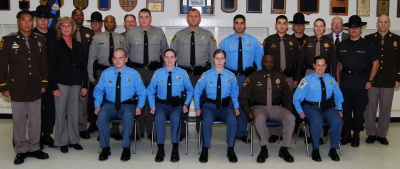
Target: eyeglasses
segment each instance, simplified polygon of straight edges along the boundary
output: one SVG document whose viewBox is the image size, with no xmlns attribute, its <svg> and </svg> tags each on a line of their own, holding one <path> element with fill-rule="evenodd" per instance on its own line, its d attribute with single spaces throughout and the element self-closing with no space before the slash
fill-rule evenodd
<svg viewBox="0 0 400 169">
<path fill-rule="evenodd" d="M 331 24 L 335 26 L 340 26 L 344 24 L 340 22 L 335 22 Z"/>
</svg>

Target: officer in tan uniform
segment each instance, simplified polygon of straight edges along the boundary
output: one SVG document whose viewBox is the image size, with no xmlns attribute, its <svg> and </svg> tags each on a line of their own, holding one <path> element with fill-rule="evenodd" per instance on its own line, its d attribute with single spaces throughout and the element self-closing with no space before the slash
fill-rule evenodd
<svg viewBox="0 0 400 169">
<path fill-rule="evenodd" d="M 284 75 L 278 71 L 273 69 L 274 61 L 273 55 L 264 55 L 261 62 L 262 69 L 252 74 L 246 78 L 239 96 L 239 100 L 242 107 L 250 119 L 255 119 L 255 127 L 260 140 L 261 151 L 257 158 L 257 162 L 263 163 L 268 156 L 268 150 L 266 146 L 265 131 L 265 121 L 280 121 L 283 125 L 283 139 L 279 153 L 279 157 L 283 158 L 287 162 L 293 162 L 294 160 L 288 151 L 292 141 L 292 136 L 295 124 L 295 118 L 291 112 L 292 108 L 292 100 L 293 94 Z M 252 105 L 248 104 L 252 101 Z"/>
<path fill-rule="evenodd" d="M 4 97 L 11 97 L 11 104 L 13 119 L 13 135 L 14 149 L 17 154 L 13 164 L 19 164 L 23 163 L 26 157 L 34 157 L 40 159 L 48 159 L 49 155 L 40 150 L 41 120 L 41 95 L 45 90 L 48 84 L 48 74 L 47 51 L 45 37 L 37 33 L 32 33 L 34 15 L 28 9 L 17 13 L 17 22 L 19 31 L 3 37 L 0 42 L 0 91 Z M 26 137 L 26 129 L 28 129 L 28 140 Z"/>
</svg>

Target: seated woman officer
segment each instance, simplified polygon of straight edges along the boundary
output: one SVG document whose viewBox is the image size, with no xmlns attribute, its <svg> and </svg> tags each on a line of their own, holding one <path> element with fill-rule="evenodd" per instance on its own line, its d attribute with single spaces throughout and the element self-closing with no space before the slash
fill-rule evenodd
<svg viewBox="0 0 400 169">
<path fill-rule="evenodd" d="M 342 109 L 343 96 L 335 79 L 328 74 L 324 73 L 327 66 L 326 58 L 322 56 L 318 56 L 314 58 L 313 65 L 315 69 L 315 72 L 303 78 L 296 90 L 293 97 L 293 103 L 297 112 L 299 113 L 301 119 L 307 118 L 310 122 L 311 136 L 313 140 L 313 144 L 312 159 L 315 161 L 321 161 L 319 150 L 319 140 L 324 121 L 327 121 L 330 127 L 330 148 L 329 155 L 333 161 L 341 161 L 336 151 L 339 146 L 340 135 L 343 123 L 342 116 L 343 116 Z M 335 105 L 337 106 L 337 110 L 335 109 Z"/>
<path fill-rule="evenodd" d="M 164 161 L 164 146 L 166 131 L 166 120 L 170 118 L 171 141 L 173 145 L 170 162 L 177 162 L 180 160 L 178 150 L 181 125 L 181 120 L 183 117 L 183 113 L 188 113 L 188 105 L 190 104 L 194 90 L 189 77 L 186 71 L 180 68 L 175 66 L 177 59 L 176 52 L 172 49 L 167 49 L 164 53 L 164 57 L 165 67 L 156 70 L 147 89 L 148 100 L 151 108 L 150 113 L 155 115 L 155 129 L 157 137 L 158 150 L 155 159 L 156 162 L 160 162 Z M 182 97 L 185 89 L 187 95 L 186 99 Z M 157 93 L 157 99 L 155 96 Z"/>
<path fill-rule="evenodd" d="M 237 162 L 237 157 L 234 151 L 235 138 L 237 127 L 237 117 L 240 113 L 239 108 L 238 96 L 239 92 L 236 78 L 234 74 L 223 67 L 226 61 L 226 52 L 218 48 L 213 55 L 213 60 L 215 67 L 203 73 L 203 74 L 199 79 L 195 87 L 194 101 L 196 112 L 196 116 L 202 116 L 202 125 L 203 145 L 199 160 L 200 162 L 204 163 L 208 161 L 208 150 L 211 146 L 210 142 L 212 130 L 213 121 L 218 119 L 225 121 L 227 125 L 227 129 L 226 133 L 228 146 L 227 156 L 230 162 Z M 200 109 L 200 98 L 204 89 L 206 94 L 207 99 Z M 231 101 L 233 103 L 232 107 Z"/>
</svg>

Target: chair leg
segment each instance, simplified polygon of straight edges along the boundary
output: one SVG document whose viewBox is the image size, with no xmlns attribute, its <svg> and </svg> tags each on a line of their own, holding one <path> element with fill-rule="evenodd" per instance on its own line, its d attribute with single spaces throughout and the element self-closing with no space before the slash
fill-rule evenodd
<svg viewBox="0 0 400 169">
<path fill-rule="evenodd" d="M 186 131 L 185 135 L 186 133 L 185 143 L 186 151 L 186 155 L 188 155 L 188 122 L 186 121 L 183 122 L 186 124 Z"/>
<path fill-rule="evenodd" d="M 152 127 L 151 141 L 151 154 L 153 154 L 154 140 L 154 131 L 155 129 L 154 128 L 155 122 L 153 122 Z"/>
<path fill-rule="evenodd" d="M 308 140 L 307 133 L 309 126 L 308 124 L 304 124 L 305 128 L 304 135 L 305 133 L 305 141 L 306 139 L 305 145 L 306 143 L 307 156 L 310 157 L 310 153 L 309 149 Z"/>
<path fill-rule="evenodd" d="M 137 125 L 139 124 L 137 120 L 135 118 L 134 123 L 134 127 L 135 125 L 134 130 L 134 144 L 133 148 L 134 146 L 133 150 L 133 154 L 136 154 L 136 145 L 137 141 L 136 140 L 138 130 L 140 134 L 139 126 Z M 140 135 L 139 138 L 140 140 Z"/>
<path fill-rule="evenodd" d="M 199 125 L 198 140 L 198 154 L 202 153 L 200 152 L 201 140 L 202 126 L 202 122 L 201 120 Z"/>
<path fill-rule="evenodd" d="M 253 129 L 255 122 L 253 121 L 251 122 L 250 123 L 250 155 L 253 156 Z"/>
<path fill-rule="evenodd" d="M 297 134 L 295 138 L 294 144 L 296 144 L 298 138 L 301 130 L 304 126 L 306 124 L 303 122 L 299 125 L 298 129 Z"/>
</svg>

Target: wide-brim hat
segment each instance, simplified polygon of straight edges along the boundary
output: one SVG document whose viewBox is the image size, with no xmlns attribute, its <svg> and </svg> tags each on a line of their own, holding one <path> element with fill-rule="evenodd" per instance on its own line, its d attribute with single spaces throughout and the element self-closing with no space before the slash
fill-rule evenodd
<svg viewBox="0 0 400 169">
<path fill-rule="evenodd" d="M 348 23 L 342 24 L 346 27 L 352 28 L 353 27 L 361 27 L 367 25 L 367 22 L 362 22 L 361 18 L 357 15 L 352 15 L 349 19 Z"/>
<path fill-rule="evenodd" d="M 91 19 L 86 21 L 90 22 L 103 22 L 102 15 L 100 12 L 96 11 L 91 14 Z"/>
<path fill-rule="evenodd" d="M 305 21 L 305 18 L 303 13 L 296 13 L 293 17 L 293 21 L 291 21 L 288 23 L 295 24 L 306 24 L 310 23 L 309 21 Z"/>
<path fill-rule="evenodd" d="M 53 18 L 55 15 L 51 13 L 51 8 L 46 5 L 39 5 L 38 7 L 37 5 L 36 11 L 32 11 L 32 13 L 33 13 L 35 17 L 40 18 Z"/>
</svg>

